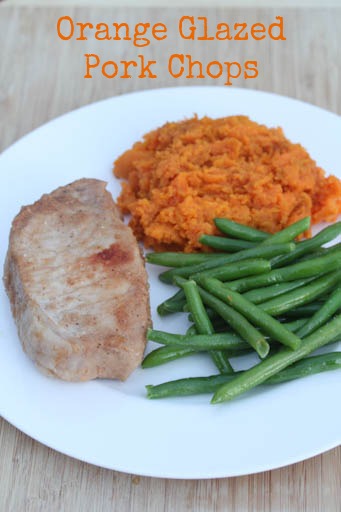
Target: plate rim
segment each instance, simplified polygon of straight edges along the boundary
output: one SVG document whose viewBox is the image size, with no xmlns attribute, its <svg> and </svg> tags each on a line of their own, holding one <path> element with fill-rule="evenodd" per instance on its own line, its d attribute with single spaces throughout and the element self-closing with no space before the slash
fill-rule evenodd
<svg viewBox="0 0 341 512">
<path fill-rule="evenodd" d="M 3 157 L 15 149 L 24 140 L 35 134 L 49 125 L 73 115 L 77 115 L 78 112 L 95 108 L 99 104 L 114 101 L 121 98 L 136 96 L 148 96 L 165 92 L 180 92 L 184 91 L 189 92 L 190 89 L 203 90 L 209 92 L 213 90 L 236 91 L 243 94 L 261 95 L 264 97 L 269 96 L 305 105 L 311 109 L 333 116 L 340 122 L 341 117 L 336 113 L 299 99 L 271 92 L 263 91 L 252 89 L 232 87 L 228 89 L 222 86 L 211 86 L 197 85 L 195 86 L 165 87 L 160 87 L 143 90 L 132 91 L 93 102 L 71 110 L 44 123 L 22 136 L 11 144 L 0 153 L 0 164 Z M 1 413 L 2 417 L 13 426 L 36 441 L 58 452 L 80 461 L 108 469 L 145 476 L 157 478 L 188 479 L 204 479 L 221 478 L 254 474 L 287 466 L 315 456 L 338 446 L 341 441 L 327 443 L 323 449 L 319 448 L 314 453 L 311 451 L 302 458 L 302 456 L 292 458 L 290 462 L 286 461 L 282 464 L 270 468 L 263 465 L 255 470 L 230 474 L 213 474 L 210 476 L 194 476 L 186 475 L 175 476 L 172 474 L 155 474 L 142 471 L 134 471 L 121 465 L 120 467 L 115 463 L 111 466 L 101 464 L 99 461 L 92 461 L 88 458 L 73 454 L 67 450 L 62 450 L 45 441 L 38 438 L 26 428 L 13 421 Z"/>
</svg>

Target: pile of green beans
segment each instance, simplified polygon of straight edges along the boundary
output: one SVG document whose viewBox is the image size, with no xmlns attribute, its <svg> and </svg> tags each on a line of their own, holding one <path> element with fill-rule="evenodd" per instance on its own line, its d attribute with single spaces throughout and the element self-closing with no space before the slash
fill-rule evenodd
<svg viewBox="0 0 341 512">
<path fill-rule="evenodd" d="M 184 312 L 192 323 L 184 335 L 149 329 L 147 338 L 162 345 L 149 353 L 142 362 L 142 368 L 150 368 L 199 353 L 208 353 L 220 373 L 206 377 L 194 377 L 147 386 L 147 397 L 151 399 L 207 393 L 214 393 L 210 403 L 226 402 L 261 384 L 277 384 L 317 373 L 341 368 L 341 352 L 331 352 L 320 355 L 311 355 L 315 350 L 341 339 L 341 247 L 339 243 L 327 248 L 323 247 L 341 234 L 341 222 L 337 222 L 325 228 L 312 238 L 296 242 L 297 237 L 302 236 L 310 227 L 310 218 L 306 217 L 273 235 L 226 219 L 216 218 L 214 222 L 221 235 L 200 235 L 199 242 L 218 252 L 191 254 L 166 252 L 146 254 L 147 263 L 170 267 L 159 275 L 160 281 L 178 286 L 178 292 L 158 306 L 157 311 L 162 316 Z M 238 358 L 251 353 L 256 354 L 259 361 L 247 371 L 238 371 Z"/>
</svg>

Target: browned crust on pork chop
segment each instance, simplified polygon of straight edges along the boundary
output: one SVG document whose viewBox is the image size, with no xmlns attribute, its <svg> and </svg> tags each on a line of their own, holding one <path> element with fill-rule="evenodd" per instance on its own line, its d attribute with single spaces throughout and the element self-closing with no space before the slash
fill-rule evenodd
<svg viewBox="0 0 341 512">
<path fill-rule="evenodd" d="M 141 363 L 146 343 L 146 331 L 150 323 L 150 312 L 147 275 L 139 247 L 130 228 L 123 223 L 120 213 L 103 181 L 92 179 L 81 179 L 45 195 L 32 205 L 23 207 L 13 221 L 4 273 L 4 281 L 21 342 L 25 351 L 41 370 L 51 375 L 70 381 L 82 381 L 98 378 L 117 378 L 123 380 Z"/>
</svg>

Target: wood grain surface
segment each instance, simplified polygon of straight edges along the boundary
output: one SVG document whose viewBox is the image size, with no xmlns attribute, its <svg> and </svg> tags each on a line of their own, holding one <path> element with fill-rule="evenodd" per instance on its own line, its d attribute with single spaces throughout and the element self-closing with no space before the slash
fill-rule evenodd
<svg viewBox="0 0 341 512">
<path fill-rule="evenodd" d="M 1 419 L 0 424 L 0 512 L 116 511 L 120 512 L 141 511 L 156 512 L 191 511 L 195 512 L 226 511 L 340 512 L 341 496 L 341 449 L 337 448 L 308 460 L 287 467 L 249 476 L 211 480 L 179 481 L 134 476 L 98 468 L 62 455 L 36 442 Z M 6 7 L 6 1 L 0 3 L 0 150 L 4 149 L 24 134 L 58 115 L 94 101 L 135 90 L 159 87 L 197 84 L 222 85 L 223 81 L 210 79 L 195 80 L 175 79 L 163 74 L 156 79 L 109 80 L 99 76 L 88 80 L 84 79 L 83 53 L 98 53 L 105 59 L 130 59 L 137 53 L 133 45 L 103 43 L 93 40 L 64 42 L 57 38 L 55 27 L 58 17 L 67 14 L 80 21 L 100 22 L 127 21 L 132 24 L 141 21 L 162 21 L 171 27 L 182 13 L 187 15 L 189 10 L 142 9 L 54 8 Z M 229 56 L 236 60 L 258 59 L 260 72 L 257 80 L 237 80 L 234 85 L 275 92 L 300 99 L 341 114 L 340 74 L 341 70 L 341 9 L 302 10 L 296 9 L 256 10 L 221 9 L 191 10 L 191 15 L 207 15 L 213 24 L 230 19 L 236 20 L 272 22 L 277 14 L 285 17 L 287 41 L 281 42 L 214 43 L 205 45 L 187 45 L 171 35 L 165 44 L 151 45 L 143 51 L 150 58 L 159 59 L 171 50 L 181 53 L 193 52 L 197 58 L 209 60 L 226 60 Z"/>
</svg>

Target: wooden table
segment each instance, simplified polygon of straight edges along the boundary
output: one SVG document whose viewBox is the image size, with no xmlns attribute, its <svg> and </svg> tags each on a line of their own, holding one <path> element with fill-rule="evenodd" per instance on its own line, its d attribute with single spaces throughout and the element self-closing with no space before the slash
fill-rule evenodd
<svg viewBox="0 0 341 512">
<path fill-rule="evenodd" d="M 141 9 L 51 8 L 12 7 L 0 1 L 0 150 L 4 149 L 21 136 L 50 119 L 70 110 L 100 99 L 139 89 L 196 84 L 223 85 L 222 81 L 210 79 L 190 80 L 163 75 L 153 80 L 109 80 L 100 76 L 84 81 L 83 53 L 100 53 L 103 59 L 132 58 L 137 51 L 132 45 L 103 43 L 93 41 L 61 41 L 56 35 L 55 27 L 58 17 L 68 14 L 80 21 L 111 22 L 115 19 L 125 20 L 132 24 L 142 20 L 164 22 L 171 27 L 182 14 L 207 15 L 212 23 L 229 20 L 261 21 L 270 23 L 276 15 L 284 15 L 287 40 L 282 42 L 262 42 L 248 41 L 246 45 L 234 42 L 191 46 L 196 56 L 208 60 L 225 60 L 229 55 L 235 60 L 258 60 L 260 72 L 256 80 L 237 80 L 233 85 L 275 92 L 304 100 L 341 114 L 340 74 L 341 70 L 341 9 L 306 10 L 292 9 L 261 10 L 215 9 L 196 11 L 192 8 L 186 11 Z M 0 510 L 16 512 L 59 511 L 146 511 L 151 512 L 196 511 L 280 511 L 339 512 L 341 502 L 340 469 L 341 449 L 337 448 L 321 455 L 291 466 L 254 475 L 205 481 L 168 480 L 134 476 L 98 468 L 69 458 L 39 444 L 1 419 L 0 425 L 1 469 L 0 492 Z M 157 60 L 171 48 L 180 53 L 186 53 L 189 47 L 170 34 L 167 44 L 151 45 L 143 52 Z"/>
</svg>

